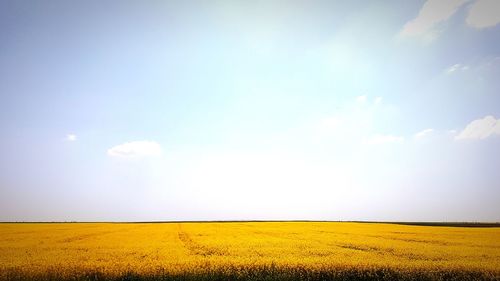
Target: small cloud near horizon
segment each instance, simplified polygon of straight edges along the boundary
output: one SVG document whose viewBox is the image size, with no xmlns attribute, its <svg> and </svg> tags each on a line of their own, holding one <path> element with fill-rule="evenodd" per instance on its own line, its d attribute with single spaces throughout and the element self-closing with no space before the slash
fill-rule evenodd
<svg viewBox="0 0 500 281">
<path fill-rule="evenodd" d="M 117 145 L 109 149 L 108 149 L 107 153 L 109 156 L 116 157 L 132 158 L 136 157 L 157 156 L 161 155 L 162 151 L 161 147 L 157 142 L 153 141 L 133 141 Z"/>
</svg>

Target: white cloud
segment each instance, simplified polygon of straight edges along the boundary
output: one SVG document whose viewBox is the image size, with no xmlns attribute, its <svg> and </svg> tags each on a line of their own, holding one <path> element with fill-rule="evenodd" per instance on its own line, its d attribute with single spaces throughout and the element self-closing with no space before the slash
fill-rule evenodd
<svg viewBox="0 0 500 281">
<path fill-rule="evenodd" d="M 376 97 L 374 102 L 376 105 L 381 104 L 382 100 L 382 97 Z"/>
<path fill-rule="evenodd" d="M 68 134 L 67 136 L 66 134 L 65 140 L 68 141 L 75 141 L 77 140 L 77 136 L 74 134 Z"/>
<path fill-rule="evenodd" d="M 466 126 L 465 129 L 460 132 L 455 138 L 456 140 L 469 139 L 484 139 L 494 135 L 500 135 L 500 119 L 496 119 L 492 115 L 484 117 L 483 119 L 478 119 L 473 121 Z"/>
<path fill-rule="evenodd" d="M 423 138 L 434 132 L 434 130 L 432 129 L 427 129 L 423 130 L 415 134 L 415 138 Z"/>
<path fill-rule="evenodd" d="M 135 157 L 154 156 L 159 156 L 162 152 L 161 146 L 155 141 L 132 141 L 112 147 L 112 148 L 108 149 L 107 154 L 114 157 Z"/>
<path fill-rule="evenodd" d="M 365 95 L 361 95 L 363 96 L 358 96 L 356 99 L 357 102 L 363 103 L 367 101 L 367 96 Z"/>
<path fill-rule="evenodd" d="M 446 73 L 450 74 L 454 72 L 461 71 L 465 71 L 469 69 L 469 66 L 460 64 L 456 64 L 450 67 L 446 70 Z"/>
<path fill-rule="evenodd" d="M 416 18 L 406 23 L 401 32 L 401 35 L 406 36 L 424 36 L 432 40 L 439 32 L 437 29 L 437 25 L 447 20 L 464 4 L 469 0 L 428 0 L 422 7 Z"/>
<path fill-rule="evenodd" d="M 482 28 L 492 27 L 496 25 L 500 22 L 500 1 L 496 0 L 476 0 L 471 6 L 468 14 L 466 19 L 466 23 L 470 26 L 481 29 Z"/>
<path fill-rule="evenodd" d="M 365 144 L 376 145 L 381 144 L 396 143 L 400 143 L 404 141 L 404 137 L 399 136 L 387 135 L 375 135 L 367 139 L 366 138 L 364 142 Z"/>
</svg>

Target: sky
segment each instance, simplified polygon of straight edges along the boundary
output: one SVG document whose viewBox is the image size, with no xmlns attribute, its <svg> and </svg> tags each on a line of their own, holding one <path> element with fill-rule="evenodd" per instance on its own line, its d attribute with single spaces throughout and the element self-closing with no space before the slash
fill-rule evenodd
<svg viewBox="0 0 500 281">
<path fill-rule="evenodd" d="M 500 221 L 500 0 L 356 1 L 37 1 L 0 1 L 0 221 L 154 221 L 177 220 L 365 220 L 388 221 Z"/>
</svg>

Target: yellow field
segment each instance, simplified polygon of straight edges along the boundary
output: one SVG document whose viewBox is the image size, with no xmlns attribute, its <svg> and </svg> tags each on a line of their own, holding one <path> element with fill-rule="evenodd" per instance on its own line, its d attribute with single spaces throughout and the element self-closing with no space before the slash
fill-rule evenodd
<svg viewBox="0 0 500 281">
<path fill-rule="evenodd" d="M 434 227 L 387 224 L 306 222 L 236 222 L 232 223 L 129 223 L 27 224 L 0 224 L 0 278 L 4 280 L 38 279 L 105 280 L 136 280 L 161 277 L 165 280 L 218 280 L 222 279 L 261 280 L 282 280 L 305 279 L 313 280 L 362 278 L 369 279 L 444 279 L 454 277 L 461 279 L 500 279 L 500 228 Z"/>
</svg>

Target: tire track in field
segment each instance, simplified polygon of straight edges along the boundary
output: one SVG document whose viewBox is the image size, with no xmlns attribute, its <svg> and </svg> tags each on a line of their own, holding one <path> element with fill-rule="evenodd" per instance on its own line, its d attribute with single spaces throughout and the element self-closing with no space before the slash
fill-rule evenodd
<svg viewBox="0 0 500 281">
<path fill-rule="evenodd" d="M 369 252 L 384 256 L 389 255 L 399 258 L 403 258 L 411 260 L 434 261 L 442 261 L 446 259 L 439 257 L 433 258 L 425 255 L 414 253 L 406 252 L 408 253 L 399 252 L 395 249 L 391 248 L 383 248 L 375 246 L 365 245 L 358 245 L 347 243 L 337 243 L 333 245 L 335 246 L 349 250 L 365 252 L 369 253 Z"/>
<path fill-rule="evenodd" d="M 57 241 L 57 242 L 62 243 L 68 243 L 72 242 L 79 241 L 103 235 L 113 233 L 123 232 L 123 230 L 117 230 L 115 231 L 102 231 L 91 233 L 78 235 L 63 239 Z"/>
<path fill-rule="evenodd" d="M 178 237 L 186 249 L 193 255 L 208 257 L 211 256 L 224 256 L 229 254 L 227 252 L 219 248 L 211 247 L 203 245 L 194 241 L 188 233 L 184 231 L 181 225 L 179 223 L 178 228 Z"/>
</svg>

